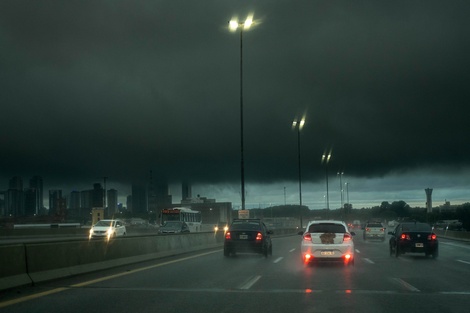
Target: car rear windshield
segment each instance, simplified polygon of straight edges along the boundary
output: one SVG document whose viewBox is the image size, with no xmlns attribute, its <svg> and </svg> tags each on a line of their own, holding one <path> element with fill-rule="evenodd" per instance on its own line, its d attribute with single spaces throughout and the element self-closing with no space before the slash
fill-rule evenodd
<svg viewBox="0 0 470 313">
<path fill-rule="evenodd" d="M 402 226 L 403 231 L 418 231 L 431 232 L 431 226 L 427 224 L 418 223 L 414 223 L 412 224 L 403 224 Z"/>
<path fill-rule="evenodd" d="M 260 224 L 257 222 L 233 222 L 231 226 L 230 227 L 231 230 L 259 230 L 260 228 Z"/>
<path fill-rule="evenodd" d="M 340 224 L 328 223 L 321 223 L 319 224 L 313 224 L 309 226 L 308 232 L 311 233 L 345 233 L 346 231 L 345 227 L 344 226 Z"/>
<path fill-rule="evenodd" d="M 378 227 L 382 228 L 384 226 L 380 223 L 370 223 L 366 225 L 368 226 L 366 227 Z"/>
</svg>

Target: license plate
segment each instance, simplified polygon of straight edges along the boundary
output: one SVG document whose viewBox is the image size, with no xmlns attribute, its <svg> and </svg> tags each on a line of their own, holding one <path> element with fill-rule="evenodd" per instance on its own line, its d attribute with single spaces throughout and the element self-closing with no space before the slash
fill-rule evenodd
<svg viewBox="0 0 470 313">
<path fill-rule="evenodd" d="M 329 256 L 334 255 L 334 251 L 321 251 L 321 255 L 328 255 Z"/>
<path fill-rule="evenodd" d="M 240 234 L 239 239 L 248 239 L 248 235 L 241 235 Z"/>
<path fill-rule="evenodd" d="M 417 243 L 416 242 L 415 247 L 424 247 L 423 243 Z"/>
</svg>

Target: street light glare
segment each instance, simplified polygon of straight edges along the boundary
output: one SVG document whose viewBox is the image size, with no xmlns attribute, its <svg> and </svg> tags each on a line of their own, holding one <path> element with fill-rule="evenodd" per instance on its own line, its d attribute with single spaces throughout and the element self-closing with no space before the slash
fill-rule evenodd
<svg viewBox="0 0 470 313">
<path fill-rule="evenodd" d="M 249 29 L 253 23 L 253 16 L 251 15 L 252 16 L 248 16 L 246 20 L 243 24 L 244 24 L 244 28 L 247 29 Z"/>
<path fill-rule="evenodd" d="M 235 31 L 238 28 L 239 24 L 236 20 L 233 20 L 229 21 L 229 28 L 231 31 Z"/>
<path fill-rule="evenodd" d="M 233 19 L 229 21 L 229 27 L 230 31 L 235 31 L 240 27 L 244 28 L 242 29 L 244 30 L 248 30 L 253 24 L 254 26 L 253 14 L 250 14 L 244 22 L 240 22 L 239 23 L 238 18 L 231 18 Z"/>
</svg>

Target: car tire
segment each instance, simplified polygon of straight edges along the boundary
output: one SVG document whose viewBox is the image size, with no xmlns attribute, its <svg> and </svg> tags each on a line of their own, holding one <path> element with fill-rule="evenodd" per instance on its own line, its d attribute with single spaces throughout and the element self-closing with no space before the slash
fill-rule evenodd
<svg viewBox="0 0 470 313">
<path fill-rule="evenodd" d="M 437 247 L 434 252 L 432 254 L 432 258 L 435 259 L 438 257 L 439 253 Z"/>
<path fill-rule="evenodd" d="M 389 244 L 389 253 L 391 257 L 394 255 L 394 249 L 393 251 L 392 246 L 393 245 Z"/>
<path fill-rule="evenodd" d="M 230 255 L 230 251 L 228 249 L 224 248 L 224 253 L 223 251 L 224 257 L 229 257 Z"/>
<path fill-rule="evenodd" d="M 269 252 L 268 252 L 271 257 L 272 255 L 272 244 L 269 249 Z"/>
<path fill-rule="evenodd" d="M 399 248 L 397 244 L 395 247 L 395 257 L 398 258 L 400 254 Z"/>
</svg>

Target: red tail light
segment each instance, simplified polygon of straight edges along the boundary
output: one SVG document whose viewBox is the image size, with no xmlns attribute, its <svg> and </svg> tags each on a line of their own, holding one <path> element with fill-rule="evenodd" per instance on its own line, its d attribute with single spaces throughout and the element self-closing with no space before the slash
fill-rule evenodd
<svg viewBox="0 0 470 313">
<path fill-rule="evenodd" d="M 303 236 L 303 240 L 309 241 L 313 241 L 312 240 L 311 234 L 307 232 L 307 234 L 306 232 Z"/>
<path fill-rule="evenodd" d="M 256 237 L 256 241 L 259 241 L 263 239 L 263 237 L 262 233 L 258 232 Z"/>
<path fill-rule="evenodd" d="M 403 240 L 410 240 L 411 239 L 409 235 L 407 234 L 401 234 L 400 239 Z"/>
<path fill-rule="evenodd" d="M 226 232 L 225 237 L 226 240 L 231 240 L 231 236 L 230 232 Z"/>
<path fill-rule="evenodd" d="M 437 235 L 433 233 L 433 234 L 428 235 L 428 240 L 437 240 Z"/>
<path fill-rule="evenodd" d="M 350 241 L 352 238 L 350 234 L 348 233 L 344 233 L 343 239 L 343 243 L 345 241 Z"/>
<path fill-rule="evenodd" d="M 385 228 L 381 228 L 381 230 L 379 231 L 384 232 L 385 230 Z"/>
<path fill-rule="evenodd" d="M 366 228 L 365 230 L 366 232 L 370 232 L 370 228 Z"/>
</svg>

